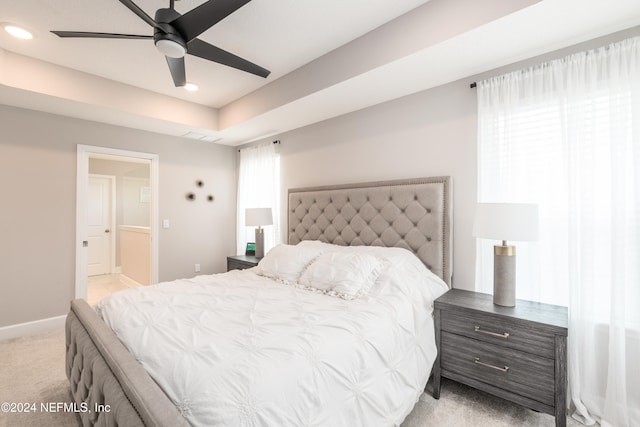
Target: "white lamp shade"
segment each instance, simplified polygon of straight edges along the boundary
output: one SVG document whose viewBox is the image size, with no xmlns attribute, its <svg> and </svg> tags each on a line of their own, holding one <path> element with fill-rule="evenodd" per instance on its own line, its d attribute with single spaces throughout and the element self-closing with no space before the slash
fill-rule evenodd
<svg viewBox="0 0 640 427">
<path fill-rule="evenodd" d="M 272 209 L 270 208 L 247 208 L 245 211 L 245 226 L 260 226 L 271 225 L 273 224 Z"/>
<path fill-rule="evenodd" d="M 534 241 L 538 239 L 538 206 L 534 204 L 508 203 L 479 203 L 476 208 L 473 232 L 474 237 L 497 240 L 524 241 Z"/>
</svg>

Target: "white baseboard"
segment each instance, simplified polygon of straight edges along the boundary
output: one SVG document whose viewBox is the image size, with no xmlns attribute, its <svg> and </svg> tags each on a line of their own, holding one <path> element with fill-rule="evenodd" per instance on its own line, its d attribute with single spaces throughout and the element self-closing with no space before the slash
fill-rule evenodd
<svg viewBox="0 0 640 427">
<path fill-rule="evenodd" d="M 32 335 L 44 332 L 64 326 L 66 317 L 66 315 L 59 316 L 35 321 L 1 327 L 0 328 L 0 341 L 6 340 L 18 337 Z"/>
<path fill-rule="evenodd" d="M 120 274 L 119 279 L 128 286 L 131 287 L 136 287 L 143 286 L 143 285 L 134 280 L 123 274 Z"/>
</svg>

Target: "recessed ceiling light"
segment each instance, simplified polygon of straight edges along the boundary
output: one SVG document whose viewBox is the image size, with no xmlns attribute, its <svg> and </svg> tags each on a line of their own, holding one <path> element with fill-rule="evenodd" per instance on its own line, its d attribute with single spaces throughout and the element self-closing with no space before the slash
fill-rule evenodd
<svg viewBox="0 0 640 427">
<path fill-rule="evenodd" d="M 192 83 L 186 83 L 184 87 L 185 90 L 193 92 L 193 91 L 197 91 L 199 87 L 196 84 Z"/>
<path fill-rule="evenodd" d="M 21 27 L 11 23 L 2 23 L 1 25 L 7 33 L 17 38 L 28 40 L 33 39 L 33 34 L 29 31 Z"/>
</svg>

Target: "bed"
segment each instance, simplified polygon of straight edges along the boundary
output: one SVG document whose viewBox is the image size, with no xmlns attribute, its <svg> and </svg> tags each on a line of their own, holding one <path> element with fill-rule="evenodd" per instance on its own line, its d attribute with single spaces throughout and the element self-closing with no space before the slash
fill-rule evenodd
<svg viewBox="0 0 640 427">
<path fill-rule="evenodd" d="M 255 269 L 170 282 L 116 294 L 100 302 L 95 311 L 82 300 L 72 301 L 66 324 L 67 353 L 66 370 L 83 425 L 172 426 L 201 425 L 398 425 L 409 413 L 427 381 L 435 355 L 430 303 L 451 284 L 450 179 L 446 177 L 429 178 L 289 190 L 288 199 L 288 244 L 273 248 Z M 195 294 L 196 308 L 187 304 L 187 294 Z M 161 344 L 162 335 L 170 344 Z"/>
</svg>

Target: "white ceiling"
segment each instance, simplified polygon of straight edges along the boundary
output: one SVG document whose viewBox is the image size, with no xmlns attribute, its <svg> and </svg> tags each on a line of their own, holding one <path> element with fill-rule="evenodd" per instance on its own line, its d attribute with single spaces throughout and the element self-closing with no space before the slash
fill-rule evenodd
<svg viewBox="0 0 640 427">
<path fill-rule="evenodd" d="M 640 24 L 640 1 L 634 0 L 409 0 L 253 0 L 200 36 L 202 39 L 271 70 L 271 75 L 266 79 L 187 55 L 186 64 L 187 80 L 199 84 L 200 91 L 193 93 L 174 87 L 165 60 L 149 40 L 60 39 L 48 30 L 109 32 L 152 35 L 152 29 L 117 0 L 1 0 L 0 21 L 20 24 L 36 33 L 34 41 L 18 41 L 0 30 L 0 102 L 8 104 L 179 136 L 191 132 L 220 139 L 220 143 L 235 145 L 332 117 L 472 75 L 522 59 Z M 157 8 L 167 7 L 170 0 L 133 0 L 152 17 Z M 205 1 L 201 0 L 177 0 L 176 9 L 183 14 Z"/>
<path fill-rule="evenodd" d="M 15 22 L 34 30 L 37 36 L 36 41 L 25 43 L 3 34 L 0 38 L 0 48 L 159 93 L 212 107 L 219 108 L 240 97 L 422 4 L 428 0 L 404 0 L 400 1 L 378 0 L 355 1 L 333 0 L 314 1 L 302 0 L 253 0 L 204 33 L 199 38 L 271 70 L 271 75 L 266 79 L 191 56 L 186 57 L 187 80 L 199 85 L 200 89 L 196 94 L 174 87 L 165 59 L 155 48 L 152 40 L 81 39 L 61 39 L 49 32 L 51 30 L 100 32 L 153 35 L 153 29 L 117 0 L 2 0 L 0 7 L 0 22 Z M 169 0 L 133 0 L 152 18 L 157 9 L 169 7 Z M 183 14 L 205 2 L 205 0 L 180 0 L 175 3 L 176 10 Z"/>
</svg>

